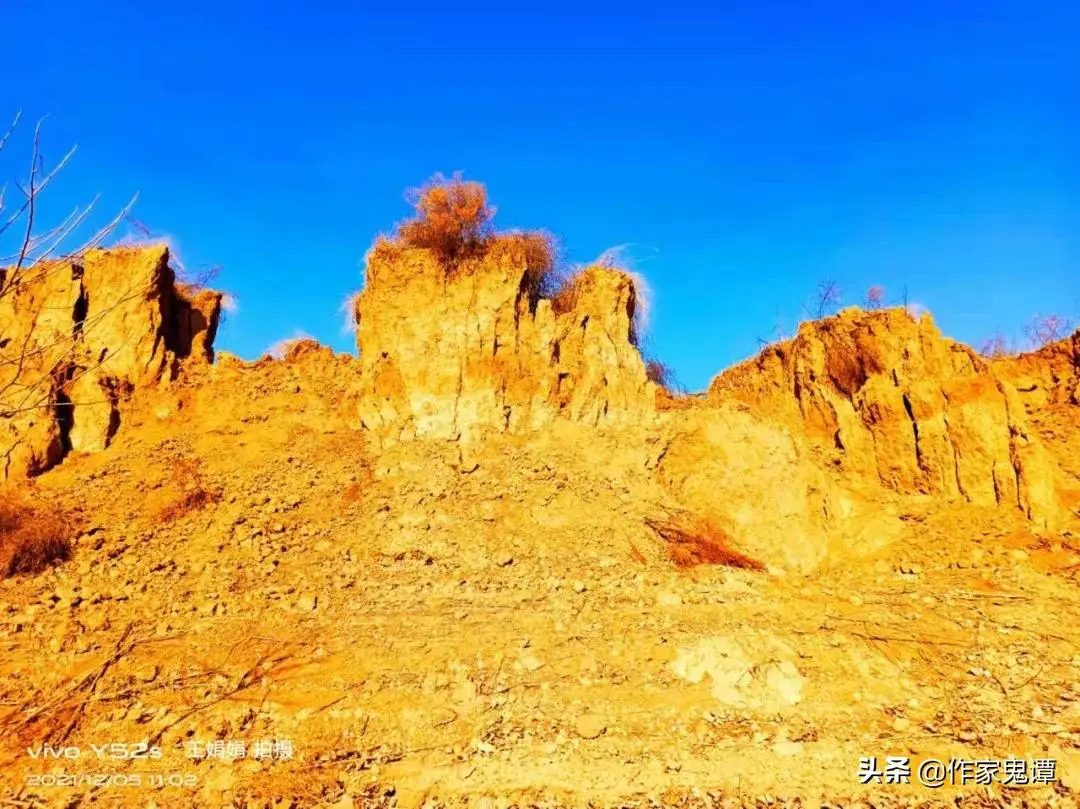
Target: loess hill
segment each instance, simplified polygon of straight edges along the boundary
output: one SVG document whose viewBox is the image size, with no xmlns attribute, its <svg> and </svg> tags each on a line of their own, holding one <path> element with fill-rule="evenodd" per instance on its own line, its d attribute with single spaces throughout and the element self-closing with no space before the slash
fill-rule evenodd
<svg viewBox="0 0 1080 809">
<path fill-rule="evenodd" d="M 718 374 L 704 394 L 680 397 L 656 384 L 637 347 L 636 282 L 613 266 L 587 267 L 558 293 L 539 284 L 533 243 L 495 236 L 448 267 L 438 250 L 385 239 L 369 255 L 365 288 L 356 300 L 357 356 L 298 340 L 280 357 L 248 362 L 212 349 L 222 296 L 177 285 L 164 247 L 100 250 L 56 267 L 1 299 L 4 495 L 0 533 L 0 701 L 2 796 L 23 806 L 122 806 L 753 805 L 760 800 L 907 805 L 922 802 L 1075 806 L 1080 769 L 1080 334 L 1023 356 L 991 360 L 942 336 L 929 315 L 852 309 L 802 326 L 796 336 Z M 1057 783 L 1014 789 L 1001 784 L 957 789 L 858 783 L 860 756 L 1055 758 Z M 41 786 L 42 773 L 192 774 L 195 784 L 165 788 Z M 90 759 L 89 744 L 143 741 L 163 750 L 160 760 Z M 42 743 L 81 747 L 83 759 L 40 761 L 26 750 Z M 45 536 L 71 545 L 36 562 L 18 549 Z M 233 759 L 190 757 L 214 740 L 230 742 Z M 12 360 L 21 345 L 33 361 Z"/>
</svg>

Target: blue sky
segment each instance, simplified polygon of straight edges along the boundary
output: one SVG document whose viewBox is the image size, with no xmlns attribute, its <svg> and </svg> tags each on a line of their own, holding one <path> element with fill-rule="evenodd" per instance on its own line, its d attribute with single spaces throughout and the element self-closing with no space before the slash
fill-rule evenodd
<svg viewBox="0 0 1080 809">
<path fill-rule="evenodd" d="M 504 227 L 544 227 L 559 235 L 571 259 L 586 260 L 622 244 L 655 290 L 648 350 L 672 365 L 684 385 L 700 389 L 717 370 L 754 353 L 778 320 L 792 330 L 806 298 L 823 278 L 835 278 L 855 303 L 873 283 L 930 307 L 945 333 L 976 344 L 1000 329 L 1012 336 L 1037 311 L 1080 315 L 1080 9 L 1069 2 L 747 2 L 594 6 L 587 3 L 404 5 L 311 1 L 302 5 L 229 1 L 161 3 L 8 0 L 1 9 L 7 67 L 0 89 L 0 114 L 22 110 L 29 121 L 47 112 L 46 158 L 79 143 L 77 159 L 51 192 L 52 214 L 101 192 L 102 217 L 139 191 L 136 217 L 157 233 L 170 235 L 189 269 L 221 264 L 218 283 L 240 301 L 222 330 L 219 346 L 251 358 L 278 340 L 302 331 L 346 351 L 338 304 L 361 283 L 360 260 L 375 235 L 408 213 L 401 193 L 439 170 L 486 181 Z M 25 131 L 6 151 L 0 169 L 13 175 L 12 153 L 27 144 Z"/>
</svg>

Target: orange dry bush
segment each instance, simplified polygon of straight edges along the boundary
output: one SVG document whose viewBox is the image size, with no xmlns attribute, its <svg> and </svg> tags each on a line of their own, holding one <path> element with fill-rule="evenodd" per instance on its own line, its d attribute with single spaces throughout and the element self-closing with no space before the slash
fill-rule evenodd
<svg viewBox="0 0 1080 809">
<path fill-rule="evenodd" d="M 524 266 L 523 288 L 532 306 L 555 292 L 559 251 L 555 238 L 547 231 L 511 231 L 499 234 L 493 227 L 495 208 L 487 203 L 487 191 L 482 183 L 463 180 L 459 171 L 449 179 L 438 173 L 426 184 L 408 191 L 406 197 L 415 209 L 414 217 L 398 224 L 392 236 L 378 235 L 365 259 L 369 276 L 374 266 L 391 266 L 397 263 L 406 249 L 424 249 L 433 253 L 448 277 L 463 271 L 481 259 L 508 256 L 516 269 Z M 355 320 L 359 323 L 359 315 L 354 306 Z"/>
<path fill-rule="evenodd" d="M 160 522 L 171 522 L 221 499 L 221 492 L 206 485 L 203 479 L 201 469 L 197 461 L 185 458 L 177 458 L 173 462 L 170 472 L 172 488 L 180 490 L 179 496 L 159 511 L 157 516 Z"/>
<path fill-rule="evenodd" d="M 5 578 L 21 574 L 33 575 L 42 572 L 58 562 L 70 560 L 72 550 L 70 538 L 72 530 L 67 518 L 57 511 L 4 499 L 0 503 L 0 576 Z"/>
<path fill-rule="evenodd" d="M 520 243 L 525 255 L 526 265 L 530 272 L 548 277 L 555 269 L 558 257 L 558 249 L 554 236 L 545 231 L 533 231 L 529 232 L 517 232 L 503 235 L 499 238 Z"/>
<path fill-rule="evenodd" d="M 583 273 L 579 272 L 564 280 L 551 298 L 553 312 L 557 315 L 565 314 L 576 308 L 581 293 L 584 287 L 585 277 Z"/>
<path fill-rule="evenodd" d="M 455 272 L 463 260 L 481 254 L 492 236 L 492 219 L 496 210 L 487 204 L 487 193 L 484 184 L 472 181 L 464 181 L 459 172 L 449 179 L 438 173 L 426 184 L 407 193 L 407 198 L 416 210 L 416 217 L 399 224 L 397 232 L 398 239 L 405 247 L 424 248 L 434 252 L 450 273 Z"/>
<path fill-rule="evenodd" d="M 731 548 L 725 531 L 710 520 L 703 519 L 687 524 L 669 522 L 645 521 L 667 545 L 669 559 L 680 569 L 692 568 L 704 564 L 715 564 L 729 567 L 761 571 L 766 568 L 762 563 Z"/>
<path fill-rule="evenodd" d="M 549 297 L 555 290 L 556 269 L 558 262 L 558 247 L 555 239 L 551 234 L 544 231 L 514 231 L 494 236 L 486 249 L 488 255 L 506 254 L 516 263 L 521 262 L 526 268 L 522 286 L 533 306 L 541 297 Z"/>
<path fill-rule="evenodd" d="M 507 255 L 516 266 L 524 265 L 525 269 L 521 285 L 521 290 L 528 302 L 530 309 L 534 311 L 540 299 L 549 297 L 554 293 L 557 283 L 558 249 L 555 237 L 544 231 L 515 231 L 494 236 L 487 250 L 487 254 L 497 256 L 501 253 Z"/>
</svg>

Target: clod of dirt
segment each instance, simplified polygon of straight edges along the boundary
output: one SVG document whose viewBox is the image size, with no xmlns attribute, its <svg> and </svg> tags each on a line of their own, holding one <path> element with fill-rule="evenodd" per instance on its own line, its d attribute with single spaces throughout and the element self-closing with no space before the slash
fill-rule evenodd
<svg viewBox="0 0 1080 809">
<path fill-rule="evenodd" d="M 605 733 L 607 729 L 605 722 L 601 717 L 595 714 L 586 713 L 579 716 L 575 721 L 575 730 L 580 737 L 587 739 L 594 739 Z"/>
</svg>

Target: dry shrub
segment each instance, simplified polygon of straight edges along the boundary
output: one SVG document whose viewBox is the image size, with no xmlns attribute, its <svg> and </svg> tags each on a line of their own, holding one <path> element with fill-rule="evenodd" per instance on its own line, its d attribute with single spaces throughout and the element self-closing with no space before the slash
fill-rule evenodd
<svg viewBox="0 0 1080 809">
<path fill-rule="evenodd" d="M 552 295 L 555 291 L 558 261 L 558 245 L 553 235 L 545 231 L 514 231 L 497 235 L 491 242 L 488 248 L 488 254 L 503 252 L 511 256 L 513 261 L 524 263 L 525 273 L 523 280 L 523 289 L 533 307 L 539 299 Z"/>
<path fill-rule="evenodd" d="M 884 305 L 884 288 L 880 285 L 874 285 L 868 288 L 864 304 L 864 308 L 868 310 L 878 310 Z"/>
<path fill-rule="evenodd" d="M 67 517 L 54 509 L 33 506 L 4 497 L 0 502 L 0 576 L 5 578 L 21 574 L 33 575 L 42 572 L 58 562 L 70 560 L 72 552 L 71 539 L 72 529 Z"/>
<path fill-rule="evenodd" d="M 174 252 L 170 252 L 170 263 L 169 268 L 173 271 L 175 287 L 182 297 L 189 299 L 193 298 L 203 291 L 210 289 L 210 285 L 218 278 L 222 266 L 216 265 L 197 272 L 189 272 L 179 261 Z"/>
<path fill-rule="evenodd" d="M 1032 350 L 1036 350 L 1046 345 L 1062 340 L 1072 332 L 1073 327 L 1071 321 L 1065 317 L 1057 314 L 1045 315 L 1037 314 L 1021 328 Z"/>
<path fill-rule="evenodd" d="M 555 270 L 560 258 L 556 239 L 547 231 L 515 231 L 497 233 L 492 222 L 496 209 L 488 204 L 486 187 L 479 182 L 463 180 L 459 171 L 450 178 L 437 174 L 426 184 L 408 191 L 405 197 L 415 209 L 414 217 L 398 224 L 392 238 L 379 234 L 365 258 L 369 268 L 375 263 L 391 265 L 398 261 L 404 249 L 417 248 L 431 251 L 450 277 L 469 264 L 488 256 L 509 255 L 516 264 L 523 264 L 526 270 L 523 285 L 532 305 L 555 291 Z"/>
<path fill-rule="evenodd" d="M 543 276 L 549 276 L 555 269 L 558 258 L 558 247 L 554 236 L 546 231 L 514 231 L 500 234 L 494 240 L 492 247 L 499 247 L 513 254 L 520 254 L 529 272 Z"/>
<path fill-rule="evenodd" d="M 685 390 L 679 382 L 670 366 L 663 362 L 655 359 L 646 359 L 646 378 L 658 386 L 657 394 L 655 403 L 658 409 L 663 411 L 679 409 L 687 409 L 693 405 L 693 399 L 687 396 Z"/>
<path fill-rule="evenodd" d="M 431 249 L 451 274 L 456 271 L 463 260 L 483 253 L 492 235 L 492 220 L 496 209 L 488 205 L 486 187 L 481 183 L 463 180 L 460 173 L 455 173 L 451 179 L 437 173 L 428 183 L 407 192 L 407 198 L 416 211 L 415 217 L 400 224 L 397 231 L 398 238 L 405 247 Z"/>
<path fill-rule="evenodd" d="M 584 272 L 578 272 L 565 279 L 551 297 L 552 310 L 558 316 L 574 310 L 585 286 L 585 276 Z"/>
<path fill-rule="evenodd" d="M 194 459 L 179 457 L 173 461 L 169 471 L 175 489 L 179 489 L 179 496 L 159 511 L 157 516 L 159 522 L 172 522 L 192 512 L 197 511 L 212 503 L 220 501 L 222 494 L 220 490 L 206 485 L 199 462 Z"/>
<path fill-rule="evenodd" d="M 981 346 L 979 352 L 982 356 L 993 359 L 998 359 L 1008 357 L 1015 356 L 1017 352 L 1011 345 L 1009 340 L 999 331 L 993 336 L 984 341 Z"/>
<path fill-rule="evenodd" d="M 676 385 L 674 373 L 671 368 L 667 364 L 655 359 L 650 359 L 646 361 L 646 374 L 648 379 L 666 391 L 671 392 L 675 389 Z"/>
<path fill-rule="evenodd" d="M 725 531 L 711 520 L 699 519 L 688 523 L 666 522 L 647 520 L 646 524 L 656 532 L 659 537 L 667 543 L 669 559 L 680 569 L 692 568 L 704 564 L 712 564 L 758 571 L 765 571 L 765 566 L 760 562 L 731 548 Z"/>
</svg>

